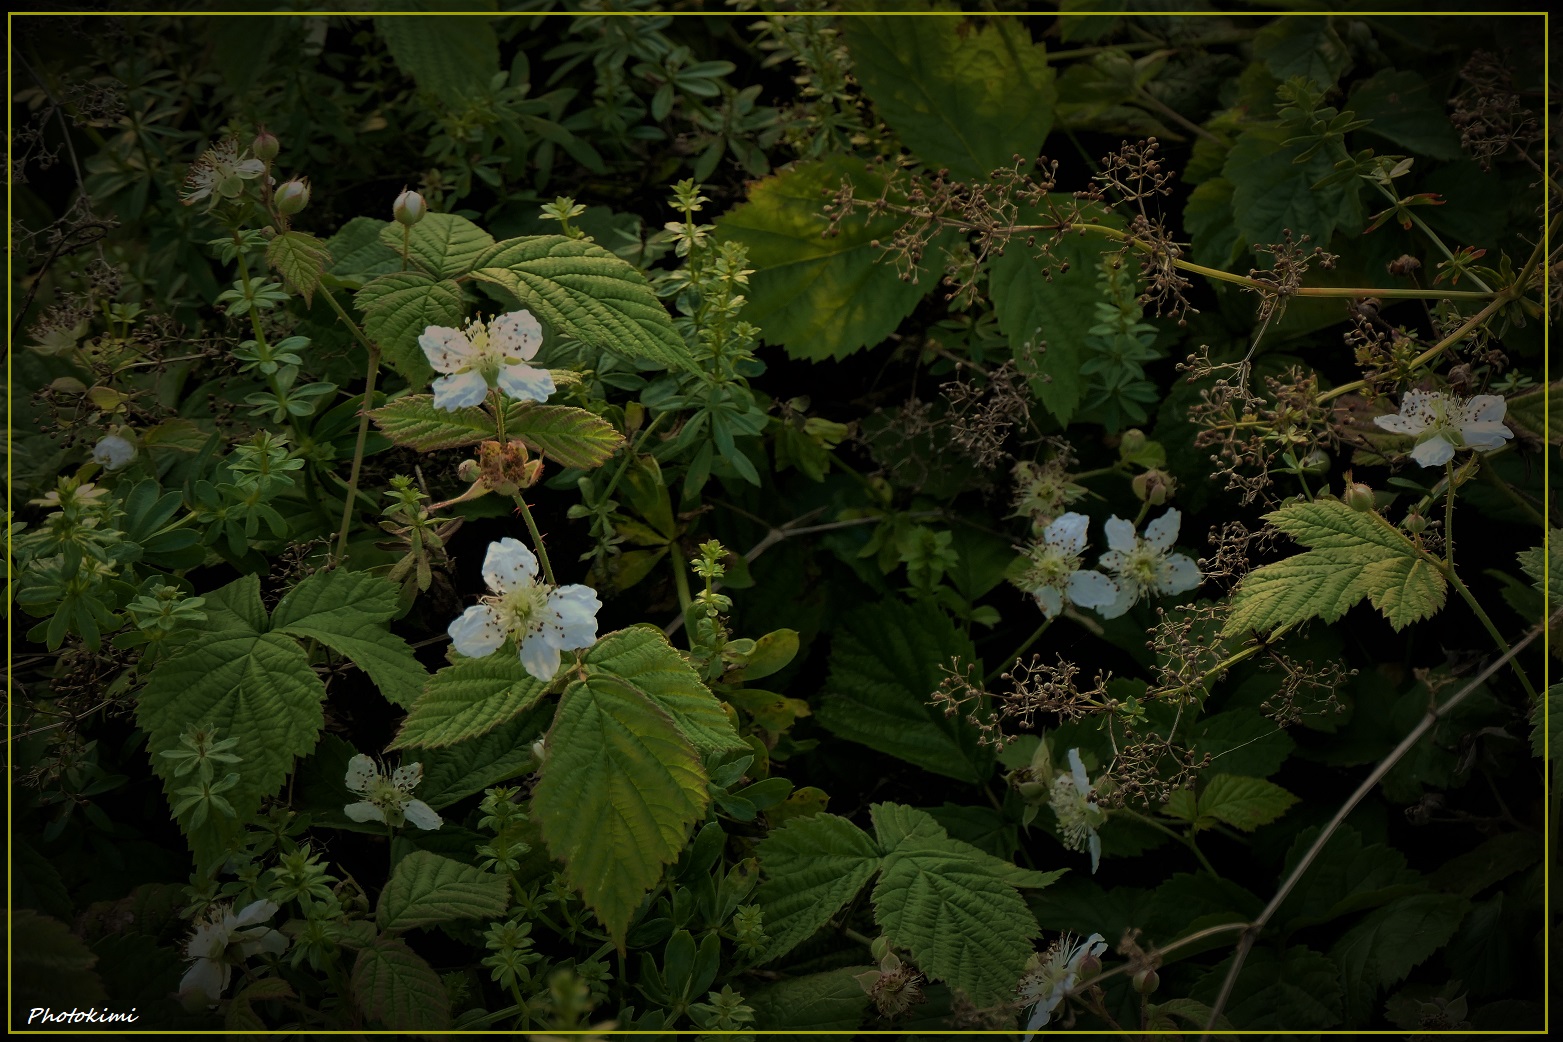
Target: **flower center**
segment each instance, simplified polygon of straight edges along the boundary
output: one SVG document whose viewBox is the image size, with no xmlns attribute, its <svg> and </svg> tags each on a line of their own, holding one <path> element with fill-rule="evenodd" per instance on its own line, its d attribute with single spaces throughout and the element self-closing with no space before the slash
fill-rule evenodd
<svg viewBox="0 0 1563 1042">
<path fill-rule="evenodd" d="M 525 635 L 541 628 L 541 618 L 547 599 L 547 589 L 541 584 L 529 582 L 518 586 L 504 593 L 485 600 L 498 610 L 508 634 L 518 642 L 524 639 Z"/>
<path fill-rule="evenodd" d="M 1126 577 L 1134 580 L 1143 586 L 1150 586 L 1155 584 L 1160 563 L 1161 555 L 1155 548 L 1141 541 L 1135 549 L 1129 552 L 1121 573 Z"/>
<path fill-rule="evenodd" d="M 1029 586 L 1061 586 L 1073 570 L 1073 560 L 1067 555 L 1055 549 L 1040 546 L 1032 552 L 1032 565 L 1028 576 Z"/>
</svg>

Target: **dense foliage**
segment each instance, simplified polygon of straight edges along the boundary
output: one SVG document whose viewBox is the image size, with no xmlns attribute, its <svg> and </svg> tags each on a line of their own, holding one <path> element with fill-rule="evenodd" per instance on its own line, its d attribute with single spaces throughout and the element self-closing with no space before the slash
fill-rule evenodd
<svg viewBox="0 0 1563 1042">
<path fill-rule="evenodd" d="M 824 3 L 595 4 L 583 14 L 537 0 L 494 15 L 17 16 L 12 20 L 12 345 L 8 365 L 13 1025 L 136 1011 L 136 1027 L 240 1032 L 369 1029 L 850 1031 L 1540 1028 L 1545 950 L 1543 838 L 1559 812 L 1543 785 L 1558 689 L 1547 689 L 1548 535 L 1561 515 L 1543 476 L 1558 443 L 1546 382 L 1549 179 L 1540 17 L 1122 13 L 1123 4 L 1065 3 L 1066 14 L 845 14 Z"/>
</svg>

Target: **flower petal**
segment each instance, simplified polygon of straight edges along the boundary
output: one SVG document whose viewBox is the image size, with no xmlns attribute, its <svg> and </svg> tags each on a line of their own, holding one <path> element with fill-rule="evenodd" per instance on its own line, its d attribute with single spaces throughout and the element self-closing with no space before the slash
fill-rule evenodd
<svg viewBox="0 0 1563 1042">
<path fill-rule="evenodd" d="M 480 658 L 491 654 L 503 645 L 506 635 L 497 611 L 486 605 L 473 605 L 449 625 L 448 632 L 458 653 L 469 658 Z"/>
<path fill-rule="evenodd" d="M 489 387 L 483 375 L 474 369 L 462 373 L 440 377 L 434 380 L 431 386 L 433 393 L 433 406 L 438 409 L 452 411 L 481 404 L 487 395 Z"/>
<path fill-rule="evenodd" d="M 404 814 L 407 821 L 420 829 L 429 830 L 436 830 L 442 827 L 443 822 L 439 814 L 422 801 L 418 800 L 411 800 L 404 809 Z"/>
<path fill-rule="evenodd" d="M 1172 554 L 1163 560 L 1158 567 L 1156 583 L 1156 591 L 1165 595 L 1177 595 L 1194 589 L 1201 583 L 1201 575 L 1197 565 L 1193 559 L 1183 554 Z"/>
<path fill-rule="evenodd" d="M 188 1009 L 198 1004 L 211 1005 L 217 1002 L 225 986 L 225 975 L 222 967 L 216 961 L 208 959 L 200 959 L 189 968 L 181 979 L 178 998 Z"/>
<path fill-rule="evenodd" d="M 1140 585 L 1135 581 L 1121 577 L 1117 582 L 1117 594 L 1111 602 L 1101 606 L 1096 609 L 1103 619 L 1111 619 L 1119 617 L 1126 613 L 1133 604 L 1139 597 L 1141 592 Z"/>
<path fill-rule="evenodd" d="M 419 784 L 422 778 L 423 770 L 421 762 L 401 765 L 392 774 L 391 783 L 403 792 L 408 792 Z"/>
<path fill-rule="evenodd" d="M 1441 466 L 1453 458 L 1455 452 L 1453 444 L 1440 434 L 1421 442 L 1413 448 L 1409 456 L 1423 467 Z"/>
<path fill-rule="evenodd" d="M 383 809 L 368 800 L 344 806 L 344 814 L 350 819 L 356 822 L 363 823 L 374 821 L 384 823 L 385 819 Z"/>
<path fill-rule="evenodd" d="M 542 330 L 539 321 L 528 311 L 524 309 L 498 316 L 488 324 L 489 343 L 491 348 L 501 351 L 506 357 L 528 359 L 534 357 L 543 342 Z"/>
<path fill-rule="evenodd" d="M 1075 512 L 1070 512 L 1061 515 L 1048 525 L 1044 534 L 1044 539 L 1047 544 L 1074 557 L 1080 556 L 1085 550 L 1087 543 L 1089 520 L 1085 515 Z"/>
<path fill-rule="evenodd" d="M 550 370 L 535 368 L 520 363 L 501 368 L 498 374 L 498 385 L 505 394 L 514 400 L 541 402 L 545 401 L 557 390 Z"/>
<path fill-rule="evenodd" d="M 1384 430 L 1399 434 L 1412 435 L 1420 434 L 1426 427 L 1425 421 L 1418 417 L 1395 414 L 1380 415 L 1373 419 L 1374 424 Z"/>
<path fill-rule="evenodd" d="M 353 792 L 366 793 L 378 775 L 379 771 L 373 759 L 367 755 L 359 753 L 352 757 L 349 762 L 345 782 L 347 788 Z"/>
<path fill-rule="evenodd" d="M 1145 539 L 1148 543 L 1164 553 L 1171 549 L 1177 538 L 1181 523 L 1181 512 L 1175 508 L 1167 510 L 1162 516 L 1146 525 Z"/>
<path fill-rule="evenodd" d="M 279 905 L 269 900 L 261 899 L 251 903 L 238 913 L 231 923 L 227 924 L 231 929 L 258 924 L 267 921 L 277 912 Z"/>
<path fill-rule="evenodd" d="M 289 942 L 285 935 L 274 929 L 266 929 L 240 942 L 238 946 L 241 955 L 246 958 L 259 954 L 279 955 L 286 951 Z"/>
<path fill-rule="evenodd" d="M 561 649 L 571 649 L 588 647 L 596 641 L 598 626 L 596 615 L 602 606 L 593 588 L 578 584 L 569 584 L 550 592 L 547 604 L 558 619 L 558 639 L 555 645 Z"/>
<path fill-rule="evenodd" d="M 520 659 L 524 667 L 534 677 L 543 681 L 551 681 L 558 670 L 560 663 L 560 650 L 537 632 L 528 636 L 523 642 L 519 650 Z"/>
<path fill-rule="evenodd" d="M 1489 451 L 1501 447 L 1503 443 L 1513 437 L 1513 433 L 1504 423 L 1496 421 L 1479 421 L 1465 424 L 1460 431 L 1468 448 L 1479 451 Z"/>
<path fill-rule="evenodd" d="M 1462 410 L 1462 426 L 1478 422 L 1502 422 L 1506 413 L 1506 402 L 1502 395 L 1485 394 L 1474 396 L 1466 402 Z"/>
<path fill-rule="evenodd" d="M 1113 602 L 1119 594 L 1119 585 L 1102 573 L 1092 570 L 1077 570 L 1069 575 L 1066 581 L 1065 591 L 1070 601 L 1081 607 L 1095 609 Z"/>
<path fill-rule="evenodd" d="M 108 435 L 99 440 L 92 450 L 92 458 L 107 471 L 117 470 L 127 465 L 136 456 L 136 448 L 130 441 L 117 435 Z"/>
<path fill-rule="evenodd" d="M 433 369 L 441 374 L 453 374 L 470 365 L 473 359 L 474 347 L 461 331 L 450 327 L 430 326 L 419 337 L 418 342 Z"/>
<path fill-rule="evenodd" d="M 530 584 L 538 574 L 538 560 L 531 550 L 522 542 L 512 537 L 506 537 L 498 541 L 491 543 L 486 553 L 482 574 L 490 590 L 503 594 Z"/>
<path fill-rule="evenodd" d="M 1101 842 L 1098 833 L 1092 831 L 1089 836 L 1088 841 L 1088 846 L 1091 857 L 1092 869 L 1093 875 L 1098 871 L 1101 855 Z"/>
<path fill-rule="evenodd" d="M 1044 585 L 1031 590 L 1032 594 L 1045 617 L 1051 619 L 1061 611 L 1063 604 L 1063 594 L 1057 587 Z"/>
<path fill-rule="evenodd" d="M 1104 530 L 1109 547 L 1113 550 L 1123 552 L 1128 552 L 1133 550 L 1137 544 L 1134 526 L 1131 522 L 1113 515 L 1104 525 Z"/>
</svg>

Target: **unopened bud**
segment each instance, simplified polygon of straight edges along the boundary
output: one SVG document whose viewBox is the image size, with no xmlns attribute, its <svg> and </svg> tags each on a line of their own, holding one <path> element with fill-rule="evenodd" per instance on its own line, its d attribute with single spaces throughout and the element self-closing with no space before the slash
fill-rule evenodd
<svg viewBox="0 0 1563 1042">
<path fill-rule="evenodd" d="M 1426 530 L 1428 523 L 1427 519 L 1419 513 L 1413 512 L 1407 515 L 1402 523 L 1402 527 L 1407 531 L 1413 534 L 1420 534 Z"/>
<path fill-rule="evenodd" d="M 262 128 L 251 144 L 251 150 L 255 157 L 266 163 L 272 162 L 280 152 L 280 143 L 276 136 Z"/>
<path fill-rule="evenodd" d="M 547 757 L 547 749 L 542 739 L 538 739 L 531 745 L 531 753 L 536 764 L 540 767 L 545 761 Z"/>
<path fill-rule="evenodd" d="M 274 198 L 276 207 L 279 213 L 285 216 L 291 216 L 300 212 L 307 206 L 310 198 L 310 189 L 306 179 L 296 179 L 285 182 L 277 189 Z"/>
<path fill-rule="evenodd" d="M 1135 973 L 1132 977 L 1132 984 L 1135 990 L 1142 995 L 1148 995 L 1156 991 L 1159 986 L 1159 976 L 1156 970 L 1148 968 Z"/>
<path fill-rule="evenodd" d="M 1342 493 L 1342 500 L 1352 509 L 1359 512 L 1368 512 L 1374 509 L 1376 498 L 1373 489 L 1369 486 L 1360 482 L 1349 482 Z"/>
<path fill-rule="evenodd" d="M 878 962 L 882 961 L 887 957 L 891 955 L 891 949 L 889 939 L 883 935 L 880 935 L 871 942 L 871 952 L 874 959 Z"/>
<path fill-rule="evenodd" d="M 1148 439 L 1142 430 L 1134 427 L 1125 431 L 1121 437 L 1119 447 L 1120 457 L 1124 459 L 1131 459 L 1144 448 Z"/>
<path fill-rule="evenodd" d="M 1083 982 L 1088 982 L 1101 973 L 1102 965 L 1099 958 L 1089 950 L 1080 957 L 1077 964 L 1078 970 L 1078 979 Z"/>
<path fill-rule="evenodd" d="M 1315 474 L 1323 474 L 1329 470 L 1331 461 L 1329 455 L 1321 449 L 1316 448 L 1303 458 L 1299 465 L 1299 469 L 1306 473 Z"/>
<path fill-rule="evenodd" d="M 457 473 L 459 480 L 469 483 L 477 481 L 480 476 L 480 465 L 476 459 L 467 459 L 458 464 Z"/>
<path fill-rule="evenodd" d="M 1176 489 L 1176 481 L 1170 474 L 1154 468 L 1132 478 L 1131 485 L 1136 496 L 1142 501 L 1154 506 L 1161 506 L 1172 496 Z"/>
<path fill-rule="evenodd" d="M 397 197 L 393 205 L 393 213 L 395 221 L 409 228 L 420 222 L 427 211 L 427 204 L 423 196 L 415 191 L 406 189 Z"/>
</svg>

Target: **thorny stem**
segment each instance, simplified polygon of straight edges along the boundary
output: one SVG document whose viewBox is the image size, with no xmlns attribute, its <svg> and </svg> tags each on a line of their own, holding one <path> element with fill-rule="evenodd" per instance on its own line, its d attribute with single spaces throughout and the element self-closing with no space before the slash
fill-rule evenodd
<svg viewBox="0 0 1563 1042">
<path fill-rule="evenodd" d="M 1453 522 L 1455 498 L 1455 490 L 1454 467 L 1452 458 L 1446 464 L 1446 475 L 1445 479 L 1446 489 L 1445 499 L 1444 548 L 1445 563 L 1452 570 L 1454 566 L 1454 554 L 1455 546 L 1453 528 Z"/>
<path fill-rule="evenodd" d="M 338 562 L 345 558 L 353 511 L 353 505 L 358 493 L 358 488 L 370 420 L 369 411 L 373 406 L 375 389 L 380 359 L 380 351 L 377 345 L 368 339 L 336 300 L 328 288 L 321 286 L 319 290 L 338 317 L 368 350 L 368 362 L 365 387 L 361 404 L 358 427 L 335 556 Z"/>
<path fill-rule="evenodd" d="M 1563 221 L 1563 211 L 1554 216 L 1547 227 L 1543 238 L 1535 247 L 1516 278 L 1514 285 L 1522 292 L 1542 259 L 1548 244 L 1558 233 L 1560 225 Z"/>
<path fill-rule="evenodd" d="M 543 571 L 546 582 L 551 586 L 557 585 L 543 539 L 527 504 L 522 494 L 518 493 L 514 498 L 523 517 L 537 552 Z"/>
<path fill-rule="evenodd" d="M 1495 643 L 1501 650 L 1524 690 L 1531 700 L 1535 701 L 1537 694 L 1528 676 L 1513 654 L 1509 644 L 1476 599 L 1466 584 L 1460 579 L 1451 566 L 1445 565 L 1442 569 L 1448 580 L 1475 614 Z"/>
<path fill-rule="evenodd" d="M 1195 943 L 1220 934 L 1249 929 L 1250 924 L 1245 922 L 1232 922 L 1207 927 L 1172 942 L 1164 946 L 1147 950 L 1146 959 L 1152 961 L 1163 961 L 1166 955 Z M 1071 993 L 1099 985 L 1103 981 L 1112 977 L 1133 972 L 1138 968 L 1135 962 L 1130 961 L 1119 964 L 1075 985 Z"/>
<path fill-rule="evenodd" d="M 1242 966 L 1264 927 L 1274 915 L 1321 852 L 1335 831 L 1356 807 L 1439 720 L 1454 709 L 1543 632 L 1544 626 L 1537 626 L 1446 701 L 1429 709 L 1417 726 L 1380 762 L 1326 825 L 1259 915 L 1249 924 L 1233 924 L 1243 931 L 1230 967 L 1210 1011 L 1200 1042 L 1207 1041 L 1232 993 Z"/>
</svg>

